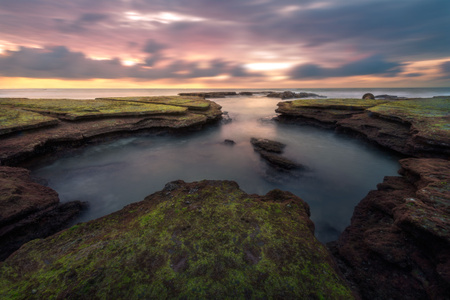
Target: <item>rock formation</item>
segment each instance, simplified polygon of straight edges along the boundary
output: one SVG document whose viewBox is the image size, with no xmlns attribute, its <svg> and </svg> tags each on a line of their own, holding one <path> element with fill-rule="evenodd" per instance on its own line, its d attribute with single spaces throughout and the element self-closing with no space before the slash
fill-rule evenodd
<svg viewBox="0 0 450 300">
<path fill-rule="evenodd" d="M 342 278 L 329 252 L 313 235 L 314 227 L 309 217 L 309 206 L 298 197 L 288 192 L 274 190 L 263 196 L 249 195 L 239 189 L 236 183 L 228 181 L 206 181 L 190 183 L 176 181 L 167 184 L 164 190 L 150 195 L 143 201 L 129 205 L 117 212 L 93 221 L 77 225 L 43 240 L 35 240 L 26 244 L 0 265 L 0 293 L 3 297 L 76 299 L 85 298 L 120 299 L 150 298 L 223 299 L 237 298 L 260 299 L 353 299 L 353 294 Z"/>
<path fill-rule="evenodd" d="M 348 279 L 356 285 L 364 299 L 446 299 L 450 292 L 450 160 L 423 158 L 424 159 L 409 158 L 400 160 L 402 177 L 387 176 L 376 191 L 371 191 L 357 206 L 353 215 L 351 224 L 343 233 L 337 242 L 330 245 L 341 262 L 340 266 Z"/>
<path fill-rule="evenodd" d="M 254 150 L 260 154 L 261 158 L 268 162 L 271 166 L 277 169 L 282 170 L 290 170 L 302 168 L 303 166 L 287 158 L 280 155 L 283 151 L 285 145 L 279 142 L 266 139 L 251 138 L 250 142 L 253 144 Z"/>
<path fill-rule="evenodd" d="M 299 98 L 326 98 L 325 96 L 321 96 L 314 93 L 309 93 L 303 92 L 297 93 L 289 91 L 285 91 L 283 92 L 272 92 L 268 93 L 267 97 L 276 98 L 286 99 Z"/>
<path fill-rule="evenodd" d="M 277 111 L 281 115 L 276 119 L 282 122 L 290 122 L 314 125 L 329 128 L 334 128 L 338 131 L 352 134 L 356 136 L 363 137 L 374 143 L 408 156 L 421 157 L 437 157 L 446 158 L 450 157 L 450 136 L 448 126 L 450 122 L 450 116 L 448 112 L 449 102 L 444 98 L 434 98 L 432 99 L 422 99 L 400 100 L 396 101 L 388 100 L 329 99 L 287 101 L 278 103 Z"/>
<path fill-rule="evenodd" d="M 59 231 L 67 225 L 67 223 L 79 214 L 85 205 L 78 201 L 66 203 L 59 203 L 58 194 L 53 190 L 34 182 L 30 176 L 30 172 L 26 169 L 0 166 L 0 261 L 2 261 L 23 244 L 33 239 L 46 237 Z"/>
</svg>

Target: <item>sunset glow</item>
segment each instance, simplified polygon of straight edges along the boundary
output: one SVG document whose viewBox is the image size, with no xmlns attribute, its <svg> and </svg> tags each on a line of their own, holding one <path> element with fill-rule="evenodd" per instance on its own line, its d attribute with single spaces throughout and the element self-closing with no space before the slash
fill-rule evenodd
<svg viewBox="0 0 450 300">
<path fill-rule="evenodd" d="M 446 0 L 400 0 L 395 2 L 374 0 L 352 1 L 345 4 L 338 0 L 316 2 L 308 0 L 256 1 L 196 1 L 187 5 L 180 1 L 125 1 L 115 0 L 98 2 L 42 0 L 28 2 L 3 0 L 0 8 L 0 88 L 49 88 L 168 87 L 222 88 L 227 87 L 363 87 L 370 86 L 411 87 L 450 86 L 450 41 L 448 37 L 450 2 Z"/>
</svg>

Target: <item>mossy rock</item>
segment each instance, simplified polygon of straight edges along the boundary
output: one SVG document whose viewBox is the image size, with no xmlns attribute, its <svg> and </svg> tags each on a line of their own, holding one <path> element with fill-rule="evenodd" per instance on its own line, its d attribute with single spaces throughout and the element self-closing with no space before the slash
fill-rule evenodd
<svg viewBox="0 0 450 300">
<path fill-rule="evenodd" d="M 76 120 L 86 118 L 111 117 L 133 116 L 163 114 L 184 114 L 187 109 L 183 107 L 160 104 L 104 100 L 89 100 L 67 99 L 24 99 L 2 98 L 0 101 L 0 105 L 17 107 L 22 109 L 42 113 L 46 113 L 56 115 L 61 118 L 72 120 Z"/>
<path fill-rule="evenodd" d="M 148 196 L 144 201 L 126 206 L 120 211 L 99 219 L 78 225 L 43 240 L 37 240 L 27 243 L 0 265 L 0 297 L 7 299 L 55 299 L 148 299 L 153 298 L 208 299 L 353 299 L 353 294 L 338 274 L 335 264 L 328 251 L 313 235 L 313 225 L 309 218 L 309 209 L 307 204 L 291 193 L 275 190 L 264 196 L 249 195 L 239 189 L 236 183 L 228 181 L 206 181 L 191 183 L 178 181 L 170 183 L 161 191 Z"/>
<path fill-rule="evenodd" d="M 369 112 L 386 119 L 398 120 L 404 122 L 411 123 L 415 129 L 419 132 L 418 135 L 426 139 L 434 140 L 438 140 L 450 145 L 450 99 L 442 98 L 431 98 L 429 99 L 416 99 L 395 101 L 391 101 L 368 109 Z"/>
<path fill-rule="evenodd" d="M 317 108 L 343 110 L 364 110 L 371 107 L 382 104 L 388 101 L 385 100 L 354 99 L 306 99 L 302 100 L 295 100 L 290 102 L 293 109 L 306 107 L 311 108 Z"/>
<path fill-rule="evenodd" d="M 38 113 L 27 111 L 16 108 L 6 107 L 1 107 L 0 114 L 0 135 L 7 134 L 13 132 L 19 131 L 50 126 L 58 124 L 58 120 L 52 117 L 43 115 Z"/>
<path fill-rule="evenodd" d="M 209 109 L 211 102 L 202 98 L 193 96 L 154 96 L 150 97 L 107 97 L 97 98 L 95 99 L 102 100 L 130 101 L 136 102 L 153 103 L 158 104 L 171 105 L 185 107 L 189 108 L 191 110 L 205 110 Z"/>
</svg>

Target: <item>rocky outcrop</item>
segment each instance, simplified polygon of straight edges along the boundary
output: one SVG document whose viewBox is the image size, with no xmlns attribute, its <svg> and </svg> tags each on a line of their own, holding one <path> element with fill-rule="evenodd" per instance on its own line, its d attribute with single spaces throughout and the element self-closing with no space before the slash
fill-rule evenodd
<svg viewBox="0 0 450 300">
<path fill-rule="evenodd" d="M 85 205 L 78 201 L 67 203 L 59 203 L 59 199 L 57 194 L 54 190 L 36 183 L 32 179 L 28 170 L 21 168 L 16 168 L 0 166 L 0 261 L 3 260 L 25 243 L 36 238 L 43 238 L 55 233 L 60 230 L 79 214 Z"/>
<path fill-rule="evenodd" d="M 372 100 L 376 99 L 375 98 L 375 96 L 371 93 L 365 93 L 362 97 L 362 99 L 367 100 L 367 99 Z"/>
<path fill-rule="evenodd" d="M 227 96 L 234 96 L 238 95 L 237 92 L 194 92 L 192 93 L 180 93 L 177 95 L 182 96 L 194 96 L 204 98 L 223 98 Z"/>
<path fill-rule="evenodd" d="M 228 181 L 206 181 L 190 183 L 176 181 L 167 184 L 163 190 L 149 196 L 143 201 L 129 205 L 117 212 L 99 219 L 78 225 L 42 240 L 35 240 L 23 246 L 0 265 L 0 294 L 6 298 L 15 297 L 19 299 L 42 298 L 76 299 L 85 298 L 118 299 L 155 298 L 216 299 L 244 298 L 255 299 L 351 299 L 355 297 L 342 278 L 329 252 L 313 235 L 314 227 L 309 217 L 309 206 L 298 197 L 288 192 L 274 190 L 263 196 L 249 195 L 239 189 L 236 183 Z"/>
<path fill-rule="evenodd" d="M 289 170 L 299 169 L 303 168 L 303 166 L 281 155 L 285 146 L 287 146 L 279 142 L 266 139 L 253 138 L 252 137 L 250 141 L 253 146 L 255 151 L 259 153 L 262 159 L 264 159 L 271 166 L 277 169 L 286 171 Z"/>
<path fill-rule="evenodd" d="M 308 124 L 329 128 L 333 128 L 340 132 L 345 132 L 360 137 L 387 148 L 408 156 L 421 157 L 437 157 L 446 158 L 450 157 L 450 137 L 448 129 L 450 118 L 448 111 L 448 100 L 440 98 L 432 99 L 416 99 L 395 101 L 391 100 L 332 99 L 288 101 L 278 103 L 278 121 Z"/>
<path fill-rule="evenodd" d="M 128 101 L 118 98 L 114 99 L 85 101 L 61 99 L 55 105 L 53 99 L 47 101 L 43 99 L 17 102 L 0 99 L 0 107 L 8 109 L 17 109 L 15 105 L 23 109 L 32 109 L 44 115 L 52 113 L 57 122 L 50 127 L 31 127 L 25 131 L 9 127 L 9 134 L 0 135 L 0 165 L 15 165 L 31 157 L 51 152 L 59 148 L 70 147 L 83 144 L 94 139 L 100 139 L 113 135 L 124 135 L 141 131 L 180 131 L 200 128 L 206 124 L 219 120 L 222 114 L 220 106 L 214 102 L 200 99 L 185 101 L 181 99 L 160 99 L 159 103 L 153 102 L 149 103 L 147 99 L 139 99 L 135 97 Z M 97 102 L 108 103 L 115 110 L 99 111 Z M 121 115 L 121 109 L 130 107 L 135 110 L 127 112 L 127 116 Z M 150 110 L 142 114 L 141 106 Z M 76 116 L 78 118 L 67 119 L 68 114 Z M 66 108 L 62 113 L 61 110 L 66 102 Z M 80 107 L 73 107 L 81 102 Z M 0 122 L 0 129 L 5 125 Z"/>
<path fill-rule="evenodd" d="M 325 96 L 321 96 L 314 93 L 309 93 L 303 92 L 297 93 L 289 91 L 285 91 L 283 92 L 270 92 L 267 96 L 267 97 L 276 98 L 286 99 L 301 98 L 326 98 Z"/>
<path fill-rule="evenodd" d="M 336 243 L 329 244 L 340 261 L 340 265 L 347 278 L 358 287 L 363 299 L 447 299 L 450 292 L 450 161 L 441 159 L 410 158 L 401 160 L 401 177 L 386 177 L 376 191 L 371 191 L 356 207 L 349 227 L 345 230 Z"/>
</svg>

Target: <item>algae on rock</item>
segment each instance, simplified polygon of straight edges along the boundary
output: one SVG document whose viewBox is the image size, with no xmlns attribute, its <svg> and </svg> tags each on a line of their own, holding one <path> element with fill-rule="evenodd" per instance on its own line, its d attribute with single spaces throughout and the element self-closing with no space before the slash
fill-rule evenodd
<svg viewBox="0 0 450 300">
<path fill-rule="evenodd" d="M 206 181 L 191 183 L 176 181 L 167 184 L 164 190 L 150 195 L 143 201 L 126 206 L 122 210 L 99 219 L 78 225 L 43 240 L 36 240 L 26 244 L 0 266 L 0 295 L 7 298 L 25 299 L 30 297 L 49 298 L 129 298 L 212 298 L 216 299 L 233 298 L 316 298 L 351 299 L 353 294 L 338 273 L 332 257 L 323 245 L 315 239 L 307 204 L 291 193 L 275 190 L 264 196 L 249 195 L 242 191 L 234 181 Z"/>
</svg>

